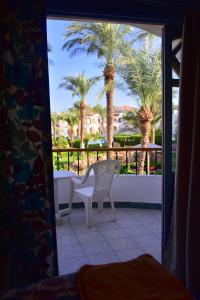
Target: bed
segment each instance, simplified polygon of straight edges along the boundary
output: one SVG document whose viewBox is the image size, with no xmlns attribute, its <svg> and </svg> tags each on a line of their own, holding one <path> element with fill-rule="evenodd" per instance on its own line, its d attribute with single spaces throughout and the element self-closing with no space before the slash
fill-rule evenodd
<svg viewBox="0 0 200 300">
<path fill-rule="evenodd" d="M 88 265 L 82 266 L 78 272 L 76 273 L 45 280 L 22 289 L 11 290 L 1 299 L 5 300 L 30 300 L 34 299 L 41 300 L 109 300 L 113 299 L 116 300 L 170 300 L 192 300 L 193 298 L 180 282 L 159 263 L 151 256 L 147 254 L 139 256 L 138 258 L 126 262 L 105 264 L 106 265 Z"/>
</svg>

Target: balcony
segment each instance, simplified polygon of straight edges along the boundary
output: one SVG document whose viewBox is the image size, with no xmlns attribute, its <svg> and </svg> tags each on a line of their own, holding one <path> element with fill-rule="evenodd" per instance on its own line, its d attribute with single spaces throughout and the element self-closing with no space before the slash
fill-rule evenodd
<svg viewBox="0 0 200 300">
<path fill-rule="evenodd" d="M 112 213 L 106 202 L 103 212 L 99 213 L 95 207 L 93 213 L 94 226 L 88 230 L 85 220 L 85 212 L 83 206 L 78 199 L 74 199 L 74 207 L 70 217 L 66 215 L 62 217 L 62 225 L 57 225 L 57 239 L 58 251 L 59 271 L 60 275 L 76 271 L 82 264 L 101 264 L 110 262 L 127 260 L 135 257 L 143 253 L 150 253 L 160 261 L 161 245 L 161 217 L 162 177 L 160 168 L 162 153 L 160 149 L 145 148 L 146 153 L 145 170 L 144 175 L 137 175 L 138 154 L 141 149 L 125 148 L 97 149 L 59 149 L 54 150 L 54 167 L 74 171 L 80 176 L 85 170 L 89 164 L 97 160 L 107 158 L 108 152 L 112 153 L 113 158 L 119 159 L 127 174 L 120 174 L 114 181 L 112 187 L 112 195 L 115 200 L 117 218 L 116 222 L 112 221 Z M 63 180 L 59 181 L 58 197 L 61 207 L 65 205 L 69 200 L 70 186 L 69 181 Z M 91 184 L 94 176 L 90 176 L 87 186 Z M 74 151 L 76 160 L 72 161 L 71 157 Z M 60 156 L 61 153 L 65 153 L 65 156 Z M 82 163 L 85 158 L 85 165 Z"/>
</svg>

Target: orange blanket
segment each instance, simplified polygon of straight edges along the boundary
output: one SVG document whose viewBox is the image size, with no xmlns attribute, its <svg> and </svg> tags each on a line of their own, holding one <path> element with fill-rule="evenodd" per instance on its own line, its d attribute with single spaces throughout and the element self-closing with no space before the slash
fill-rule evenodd
<svg viewBox="0 0 200 300">
<path fill-rule="evenodd" d="M 135 259 L 126 262 L 118 263 L 109 263 L 111 264 L 93 266 L 91 265 L 86 265 L 81 268 L 77 276 L 80 295 L 81 300 L 148 300 L 192 300 L 193 298 L 177 279 L 172 275 L 159 263 L 150 255 L 143 255 Z"/>
</svg>

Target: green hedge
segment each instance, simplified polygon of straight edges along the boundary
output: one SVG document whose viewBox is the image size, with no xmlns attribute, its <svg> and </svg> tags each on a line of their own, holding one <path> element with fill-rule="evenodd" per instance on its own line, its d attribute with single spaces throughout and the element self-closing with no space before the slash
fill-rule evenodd
<svg viewBox="0 0 200 300">
<path fill-rule="evenodd" d="M 121 147 L 128 146 L 133 146 L 139 144 L 140 144 L 141 140 L 141 135 L 139 134 L 136 134 L 132 135 L 115 135 L 114 138 L 114 142 L 115 142 L 119 143 Z M 162 135 L 160 130 L 156 130 L 155 144 L 162 145 Z"/>
<path fill-rule="evenodd" d="M 80 139 L 75 139 L 73 146 L 75 148 L 80 148 Z M 90 139 L 86 138 L 84 139 L 85 147 L 87 147 L 87 144 L 89 140 Z"/>
<path fill-rule="evenodd" d="M 69 144 L 66 137 L 62 136 L 58 136 L 58 137 L 55 138 L 57 139 L 52 139 L 52 146 L 58 148 L 64 148 L 69 147 Z"/>
<path fill-rule="evenodd" d="M 125 145 L 130 146 L 136 145 L 140 143 L 141 137 L 141 135 L 140 134 L 136 134 L 134 135 L 115 135 L 114 138 L 114 142 L 115 142 L 119 143 L 121 147 L 124 147 Z"/>
<path fill-rule="evenodd" d="M 162 133 L 160 129 L 158 129 L 157 128 L 156 132 L 155 136 L 156 134 L 155 139 L 155 144 L 157 144 L 161 146 L 162 146 Z"/>
</svg>

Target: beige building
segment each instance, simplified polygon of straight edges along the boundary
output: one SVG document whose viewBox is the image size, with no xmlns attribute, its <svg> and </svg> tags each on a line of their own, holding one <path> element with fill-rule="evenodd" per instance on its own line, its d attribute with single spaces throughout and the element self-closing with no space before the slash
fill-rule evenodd
<svg viewBox="0 0 200 300">
<path fill-rule="evenodd" d="M 85 132 L 87 134 L 94 134 L 98 133 L 105 134 L 107 125 L 106 118 L 103 121 L 101 117 L 98 113 L 96 113 L 91 112 L 86 115 Z M 114 108 L 113 121 L 113 130 L 114 134 L 122 132 L 124 130 L 128 130 L 132 129 L 132 126 L 128 125 L 128 123 L 122 119 L 123 114 L 127 111 L 129 111 L 133 110 L 133 107 L 125 105 L 123 106 L 115 106 Z M 69 136 L 69 127 L 67 122 L 62 120 L 59 120 L 56 127 L 56 136 L 65 136 L 65 137 Z M 78 136 L 79 129 L 79 125 L 74 126 L 74 132 L 75 136 Z"/>
</svg>

